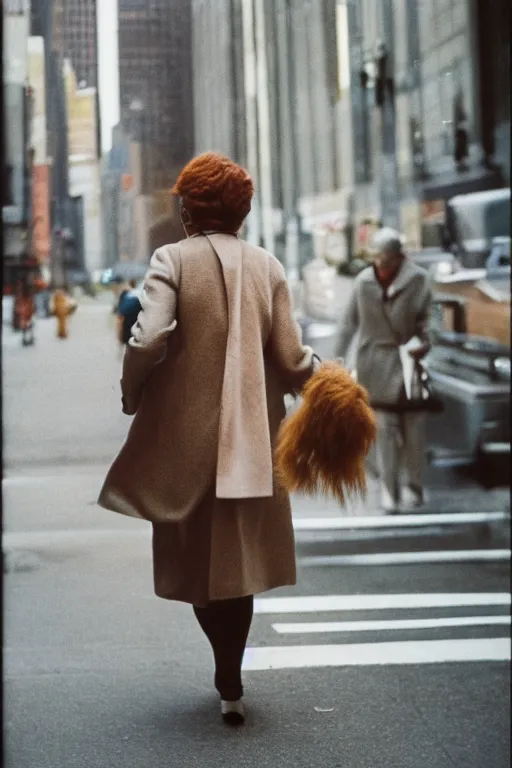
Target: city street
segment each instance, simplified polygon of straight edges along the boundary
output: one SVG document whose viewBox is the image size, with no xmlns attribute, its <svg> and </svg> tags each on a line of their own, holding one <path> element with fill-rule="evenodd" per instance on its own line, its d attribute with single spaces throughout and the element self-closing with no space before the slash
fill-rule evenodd
<svg viewBox="0 0 512 768">
<path fill-rule="evenodd" d="M 121 359 L 114 337 L 111 296 L 83 300 L 71 322 L 69 340 L 58 341 L 53 319 L 37 321 L 35 347 L 22 348 L 20 339 L 5 322 L 3 334 L 4 438 L 4 686 L 5 763 L 8 768 L 135 768 L 234 766 L 301 768 L 506 768 L 510 763 L 510 584 L 509 491 L 482 491 L 472 480 L 444 471 L 428 471 L 429 501 L 423 517 L 382 517 L 377 507 L 377 481 L 370 470 L 368 498 L 342 509 L 329 499 L 293 499 L 299 570 L 298 586 L 259 596 L 245 660 L 247 724 L 237 731 L 223 726 L 213 685 L 212 655 L 189 606 L 160 600 L 153 595 L 150 525 L 99 509 L 94 503 L 108 467 L 125 436 L 131 420 L 121 413 L 119 385 Z"/>
</svg>

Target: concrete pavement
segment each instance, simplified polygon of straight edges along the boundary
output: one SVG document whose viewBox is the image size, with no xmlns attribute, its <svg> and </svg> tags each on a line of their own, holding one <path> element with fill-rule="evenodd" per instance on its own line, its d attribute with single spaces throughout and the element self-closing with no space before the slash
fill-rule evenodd
<svg viewBox="0 0 512 768">
<path fill-rule="evenodd" d="M 120 412 L 118 384 L 120 365 L 107 302 L 81 305 L 66 343 L 55 340 L 52 320 L 39 322 L 36 348 L 22 350 L 18 337 L 4 333 L 4 403 L 6 476 L 4 482 L 5 623 L 4 648 L 5 763 L 10 768 L 102 768 L 218 765 L 377 768 L 503 768 L 509 764 L 509 685 L 506 647 L 509 635 L 508 562 L 362 567 L 313 564 L 306 558 L 411 547 L 412 537 L 365 538 L 356 530 L 352 537 L 331 532 L 297 533 L 298 587 L 260 596 L 245 661 L 248 726 L 238 733 L 222 727 L 212 683 L 211 654 L 188 606 L 162 601 L 153 596 L 149 525 L 100 510 L 94 505 L 99 485 L 130 424 Z M 340 517 L 338 506 L 324 500 L 295 499 L 296 518 Z M 423 548 L 476 546 L 473 531 L 446 536 L 430 530 L 421 539 Z M 508 547 L 500 531 L 489 546 Z"/>
</svg>

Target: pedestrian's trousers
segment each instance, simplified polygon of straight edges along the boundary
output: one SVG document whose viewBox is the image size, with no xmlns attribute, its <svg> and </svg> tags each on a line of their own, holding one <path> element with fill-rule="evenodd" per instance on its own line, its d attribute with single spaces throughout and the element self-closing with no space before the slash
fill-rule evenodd
<svg viewBox="0 0 512 768">
<path fill-rule="evenodd" d="M 378 430 L 377 437 L 377 453 L 378 467 L 381 481 L 393 500 L 398 501 L 400 496 L 400 478 L 402 470 L 406 471 L 407 483 L 412 490 L 421 495 L 423 491 L 424 441 L 425 417 L 423 413 L 390 413 L 382 411 L 376 412 Z"/>
<path fill-rule="evenodd" d="M 239 598 L 214 601 L 203 607 L 194 606 L 194 612 L 199 623 L 211 644 L 213 650 L 215 663 L 215 687 L 224 701 L 236 701 L 242 697 L 243 693 L 241 674 L 242 663 L 253 614 L 253 595 Z"/>
</svg>

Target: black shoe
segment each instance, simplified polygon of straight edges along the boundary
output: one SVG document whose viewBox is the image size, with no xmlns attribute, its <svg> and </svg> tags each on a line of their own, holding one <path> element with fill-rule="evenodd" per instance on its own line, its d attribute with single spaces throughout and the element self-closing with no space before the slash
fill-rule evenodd
<svg viewBox="0 0 512 768">
<path fill-rule="evenodd" d="M 231 726 L 240 726 L 244 724 L 245 720 L 244 708 L 241 699 L 237 701 L 229 701 L 221 700 L 221 711 L 222 717 L 225 723 Z"/>
</svg>

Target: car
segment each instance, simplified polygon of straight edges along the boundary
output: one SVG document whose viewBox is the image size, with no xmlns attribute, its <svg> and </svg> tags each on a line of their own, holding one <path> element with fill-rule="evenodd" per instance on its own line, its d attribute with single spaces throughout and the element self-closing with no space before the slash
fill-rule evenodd
<svg viewBox="0 0 512 768">
<path fill-rule="evenodd" d="M 461 296 L 436 295 L 431 328 L 432 343 L 431 350 L 425 361 L 433 392 L 442 401 L 443 413 L 427 415 L 427 430 L 428 456 L 431 464 L 438 466 L 473 467 L 484 485 L 493 486 L 509 478 L 510 442 L 510 346 L 488 338 L 467 333 L 466 302 Z"/>
<path fill-rule="evenodd" d="M 451 248 L 463 267 L 467 269 L 484 268 L 491 252 L 496 239 L 510 238 L 510 217 L 511 193 L 509 188 L 504 188 L 456 196 L 450 199 L 447 204 L 446 215 L 446 229 L 447 237 L 450 241 Z"/>
</svg>

